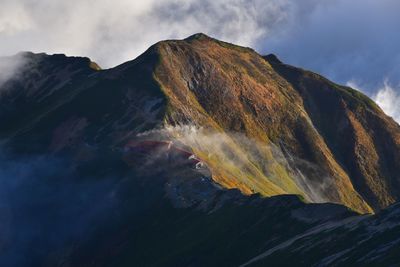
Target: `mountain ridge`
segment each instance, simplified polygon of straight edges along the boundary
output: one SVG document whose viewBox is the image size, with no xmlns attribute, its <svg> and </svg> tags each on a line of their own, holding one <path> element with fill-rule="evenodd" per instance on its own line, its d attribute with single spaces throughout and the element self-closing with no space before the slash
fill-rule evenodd
<svg viewBox="0 0 400 267">
<path fill-rule="evenodd" d="M 41 116 L 33 115 L 41 121 L 29 120 L 29 127 L 21 128 L 27 121 L 12 115 L 6 117 L 20 128 L 14 135 L 11 139 L 19 140 L 34 130 L 39 144 L 55 138 L 56 132 L 76 124 L 76 130 L 70 138 L 72 143 L 58 144 L 60 149 L 84 142 L 94 143 L 103 142 L 113 146 L 119 146 L 141 132 L 170 125 L 173 129 L 163 138 L 180 140 L 182 133 L 189 147 L 208 164 L 213 173 L 213 180 L 228 188 L 238 188 L 245 194 L 260 193 L 266 196 L 289 193 L 299 194 L 311 201 L 316 201 L 316 194 L 323 196 L 322 200 L 344 204 L 360 212 L 376 211 L 396 201 L 399 196 L 397 168 L 392 160 L 382 165 L 379 158 L 390 154 L 392 158 L 400 158 L 399 153 L 381 140 L 382 149 L 369 145 L 377 139 L 369 129 L 369 120 L 377 122 L 373 132 L 381 132 L 395 147 L 399 145 L 399 127 L 393 122 L 367 97 L 351 89 L 337 85 L 318 75 L 283 64 L 277 58 L 263 57 L 251 49 L 216 40 L 203 34 L 195 34 L 183 40 L 170 40 L 158 42 L 137 58 L 110 69 L 102 70 L 92 66 L 90 59 L 82 58 L 88 68 L 80 75 L 70 76 L 68 84 L 62 85 L 54 93 L 42 91 L 43 98 L 27 95 L 20 101 L 26 110 L 32 109 Z M 218 145 L 206 139 L 203 143 L 186 138 L 185 125 L 203 128 L 203 135 L 219 136 L 223 141 Z M 322 122 L 334 120 L 339 115 L 341 119 L 336 121 L 354 141 L 343 143 L 331 136 L 336 130 Z M 322 94 L 326 94 L 326 99 L 333 96 L 335 100 L 325 106 L 332 106 L 331 110 L 323 109 Z M 74 105 L 79 108 L 72 117 L 66 113 Z M 230 162 L 231 155 L 244 155 Z M 351 152 L 347 157 L 342 154 L 348 147 Z M 0 102 L 12 101 L 2 96 Z M 8 132 L 4 129 L 0 134 L 6 137 Z M 304 81 L 310 83 L 308 87 L 301 86 Z M 89 108 L 100 110 L 97 115 Z M 74 65 L 66 65 L 66 70 L 71 69 Z M 61 54 L 48 57 L 61 58 Z M 25 105 L 31 101 L 35 106 Z M 65 124 L 56 126 L 61 120 Z M 99 95 L 95 100 L 90 96 Z M 47 120 L 54 121 L 52 126 Z M 270 162 L 266 167 L 263 162 Z"/>
</svg>

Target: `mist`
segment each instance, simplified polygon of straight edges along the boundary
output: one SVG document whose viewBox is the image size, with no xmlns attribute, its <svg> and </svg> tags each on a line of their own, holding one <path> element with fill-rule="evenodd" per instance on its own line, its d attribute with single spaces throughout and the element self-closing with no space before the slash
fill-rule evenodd
<svg viewBox="0 0 400 267">
<path fill-rule="evenodd" d="M 108 175 L 97 177 L 79 174 L 66 158 L 44 155 L 14 158 L 2 153 L 0 157 L 1 162 L 0 171 L 0 212 L 1 216 L 0 225 L 2 234 L 0 238 L 0 266 L 37 266 L 44 263 L 44 259 L 55 259 L 66 255 L 70 249 L 89 238 L 96 228 L 113 219 L 117 210 L 119 199 L 115 193 L 119 187 L 120 178 L 116 175 Z"/>
<path fill-rule="evenodd" d="M 307 201 L 317 203 L 329 202 L 329 199 L 326 194 L 334 187 L 333 180 L 328 174 L 316 165 L 296 157 L 292 155 L 281 147 L 272 143 L 265 144 L 247 137 L 243 134 L 234 132 L 218 132 L 193 125 L 179 125 L 177 126 L 167 126 L 163 128 L 144 132 L 137 135 L 138 140 L 154 140 L 171 141 L 176 145 L 188 150 L 192 150 L 195 155 L 206 164 L 215 178 L 220 175 L 231 176 L 252 189 L 252 193 L 257 193 L 263 191 L 262 181 L 270 183 L 270 187 L 274 189 L 269 195 L 290 194 L 298 194 L 303 196 Z M 307 174 L 302 173 L 306 170 Z"/>
<path fill-rule="evenodd" d="M 21 73 L 24 67 L 27 60 L 26 59 L 23 54 L 24 53 L 20 53 L 13 56 L 4 57 L 0 57 L 0 90 L 3 85 L 7 82 L 18 77 L 18 74 Z"/>
<path fill-rule="evenodd" d="M 390 116 L 395 120 L 400 123 L 400 98 L 399 89 L 397 89 L 387 81 L 385 81 L 378 91 L 373 97 L 374 101 L 384 110 L 386 114 Z"/>
</svg>

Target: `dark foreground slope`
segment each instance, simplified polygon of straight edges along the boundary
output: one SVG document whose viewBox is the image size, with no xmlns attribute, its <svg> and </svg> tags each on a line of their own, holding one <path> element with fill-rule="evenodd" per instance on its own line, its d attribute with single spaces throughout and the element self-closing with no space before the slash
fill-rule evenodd
<svg viewBox="0 0 400 267">
<path fill-rule="evenodd" d="M 266 250 L 262 253 L 243 264 L 240 266 L 293 266 L 294 263 L 297 266 L 398 266 L 400 263 L 399 251 L 400 253 L 400 238 L 399 240 L 400 227 L 399 223 L 400 217 L 400 208 L 399 204 L 395 204 L 374 216 L 363 216 L 342 220 L 338 222 L 330 222 L 321 224 L 307 231 L 300 235 L 295 236 L 278 245 Z"/>
<path fill-rule="evenodd" d="M 228 190 L 222 188 L 201 170 L 194 169 L 186 164 L 186 159 L 177 160 L 159 153 L 139 158 L 132 163 L 132 154 L 96 149 L 97 156 L 85 161 L 77 162 L 68 157 L 44 156 L 23 157 L 18 160 L 2 158 L 2 188 L 1 225 L 5 234 L 0 238 L 1 250 L 0 262 L 2 266 L 236 266 L 244 264 L 251 266 L 293 266 L 294 260 L 297 266 L 375 266 L 381 264 L 388 266 L 398 264 L 400 222 L 398 204 L 376 215 L 359 215 L 345 207 L 335 204 L 305 204 L 298 196 L 286 195 L 264 198 L 258 195 L 246 196 L 234 189 Z M 5 174 L 10 181 L 4 181 Z"/>
<path fill-rule="evenodd" d="M 78 163 L 68 157 L 38 156 L 16 160 L 3 159 L 2 175 L 8 175 L 9 182 L 2 181 L 1 225 L 4 232 L 0 240 L 1 255 L 0 262 L 2 266 L 236 266 L 243 264 L 247 266 L 306 266 L 395 266 L 400 262 L 398 255 L 399 251 L 400 212 L 397 204 L 375 215 L 359 215 L 345 207 L 335 204 L 305 204 L 298 196 L 286 195 L 264 198 L 259 195 L 246 196 L 234 189 L 227 190 L 214 183 L 204 172 L 189 167 L 184 160 L 180 162 L 157 153 L 157 159 L 144 157 L 133 162 L 124 160 L 133 156 L 114 151 L 96 150 L 97 157 Z M 26 170 L 26 174 L 21 174 L 20 169 Z"/>
<path fill-rule="evenodd" d="M 228 44 L 199 34 L 185 40 L 160 42 L 134 60 L 108 70 L 102 70 L 87 58 L 74 58 L 58 55 L 24 53 L 17 56 L 22 63 L 12 78 L 1 84 L 0 95 L 0 168 L 1 228 L 5 234 L 0 239 L 1 266 L 236 266 L 244 263 L 277 266 L 289 265 L 295 257 L 299 266 L 349 266 L 362 266 L 384 263 L 389 266 L 397 263 L 399 223 L 397 204 L 375 215 L 359 215 L 352 210 L 364 213 L 383 209 L 398 200 L 399 126 L 365 96 L 349 88 L 337 85 L 315 74 L 282 64 L 274 57 L 261 57 L 253 50 Z M 158 148 L 171 141 L 174 148 Z M 328 201 L 340 204 L 309 204 Z M 198 169 L 197 162 L 205 163 L 205 167 Z"/>
<path fill-rule="evenodd" d="M 342 207 L 331 204 L 304 204 L 295 196 L 280 196 L 262 199 L 257 196 L 243 198 L 238 191 L 218 191 L 203 180 L 195 182 L 189 186 L 196 186 L 195 193 L 210 197 L 207 201 L 203 200 L 184 199 L 193 203 L 185 207 L 176 208 L 184 198 L 174 199 L 162 199 L 155 200 L 149 208 L 140 215 L 139 219 L 132 212 L 122 222 L 97 232 L 94 238 L 77 246 L 65 262 L 73 266 L 238 266 L 242 264 L 253 266 L 293 266 L 294 261 L 297 266 L 370 266 L 377 265 L 390 266 L 399 263 L 399 242 L 398 235 L 400 228 L 399 208 L 395 205 L 387 211 L 375 217 L 367 216 L 359 217 Z M 189 185 L 173 184 L 180 189 Z"/>
</svg>

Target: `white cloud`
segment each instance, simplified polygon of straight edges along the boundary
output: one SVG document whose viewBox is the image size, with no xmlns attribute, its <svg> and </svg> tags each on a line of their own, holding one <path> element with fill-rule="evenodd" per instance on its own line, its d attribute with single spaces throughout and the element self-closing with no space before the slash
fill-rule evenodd
<svg viewBox="0 0 400 267">
<path fill-rule="evenodd" d="M 359 91 L 363 91 L 363 89 L 361 89 L 361 86 L 358 81 L 357 81 L 353 79 L 351 80 L 350 80 L 346 82 L 346 86 L 350 87 Z"/>
<path fill-rule="evenodd" d="M 375 101 L 382 109 L 386 114 L 390 116 L 399 123 L 400 123 L 400 95 L 397 90 L 386 81 L 385 81 L 383 85 L 383 87 L 381 87 L 373 98 Z"/>
<path fill-rule="evenodd" d="M 5 83 L 16 76 L 17 72 L 21 70 L 23 66 L 26 61 L 24 55 L 22 54 L 18 54 L 11 57 L 0 57 L 0 88 Z"/>
<path fill-rule="evenodd" d="M 399 88 L 394 87 L 386 78 L 382 83 L 380 87 L 372 91 L 375 93 L 370 94 L 370 98 L 374 100 L 381 108 L 384 112 L 395 120 L 400 124 L 400 99 Z M 366 92 L 366 85 L 362 84 L 358 81 L 353 79 L 347 82 L 346 85 L 361 92 Z"/>
<path fill-rule="evenodd" d="M 30 17 L 28 13 L 29 13 L 24 6 L 18 4 L 12 1 L 6 1 L 1 3 L 0 16 L 0 36 L 4 35 L 7 36 L 11 35 L 31 29 L 34 25 L 34 24 Z"/>
</svg>

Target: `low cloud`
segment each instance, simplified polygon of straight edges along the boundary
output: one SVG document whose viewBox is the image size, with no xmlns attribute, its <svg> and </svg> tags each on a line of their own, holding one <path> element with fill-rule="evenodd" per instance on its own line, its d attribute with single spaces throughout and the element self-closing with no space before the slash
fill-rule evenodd
<svg viewBox="0 0 400 267">
<path fill-rule="evenodd" d="M 68 159 L 45 155 L 38 155 L 26 157 L 16 157 L 0 152 L 0 229 L 2 234 L 0 238 L 0 266 L 38 266 L 42 264 L 44 259 L 68 254 L 68 249 L 89 237 L 98 225 L 110 221 L 118 207 L 119 199 L 117 194 L 121 179 L 114 174 L 106 175 L 102 177 L 79 174 Z"/>
<path fill-rule="evenodd" d="M 153 130 L 138 134 L 137 138 L 150 141 L 158 140 L 171 141 L 178 146 L 188 147 L 189 151 L 191 148 L 199 158 L 206 163 L 208 167 L 214 175 L 223 175 L 226 177 L 233 177 L 242 184 L 246 185 L 253 190 L 254 193 L 261 192 L 263 188 L 260 184 L 260 180 L 271 184 L 270 191 L 277 190 L 273 195 L 282 194 L 301 194 L 307 201 L 320 203 L 330 201 L 327 192 L 331 191 L 334 185 L 333 178 L 317 166 L 304 160 L 299 159 L 280 147 L 272 143 L 268 144 L 258 142 L 242 134 L 233 132 L 227 133 L 221 132 L 217 132 L 192 125 L 179 125 L 177 126 L 169 126 L 157 130 Z"/>
<path fill-rule="evenodd" d="M 369 93 L 369 97 L 375 101 L 387 115 L 391 117 L 400 124 L 400 99 L 399 86 L 395 86 L 386 78 L 376 89 L 372 90 L 373 93 Z M 346 83 L 347 87 L 348 86 L 359 91 L 364 92 L 371 91 L 366 89 L 364 89 L 368 86 L 359 82 L 361 81 L 351 80 Z"/>
<path fill-rule="evenodd" d="M 23 70 L 23 66 L 25 65 L 26 61 L 26 59 L 22 53 L 13 56 L 7 57 L 0 57 L 0 89 L 4 84 L 12 79 L 16 78 L 21 71 Z"/>
<path fill-rule="evenodd" d="M 390 116 L 399 123 L 400 123 L 400 97 L 399 90 L 397 89 L 393 86 L 387 81 L 385 81 L 383 85 L 377 92 L 373 97 L 374 101 L 381 107 L 386 114 Z"/>
</svg>

